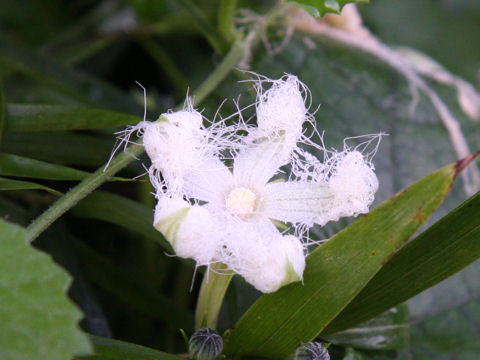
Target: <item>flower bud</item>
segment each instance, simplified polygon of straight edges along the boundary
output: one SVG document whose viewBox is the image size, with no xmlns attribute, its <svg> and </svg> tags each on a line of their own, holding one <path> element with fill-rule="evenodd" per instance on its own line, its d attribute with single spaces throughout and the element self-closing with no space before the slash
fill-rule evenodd
<svg viewBox="0 0 480 360">
<path fill-rule="evenodd" d="M 189 341 L 189 353 L 192 359 L 199 360 L 213 360 L 217 358 L 221 355 L 223 348 L 223 342 L 222 338 L 216 331 L 209 328 L 204 328 L 195 332 L 191 337 Z"/>
<path fill-rule="evenodd" d="M 327 349 L 319 342 L 309 342 L 297 348 L 294 356 L 294 360 L 330 360 L 330 356 Z"/>
</svg>

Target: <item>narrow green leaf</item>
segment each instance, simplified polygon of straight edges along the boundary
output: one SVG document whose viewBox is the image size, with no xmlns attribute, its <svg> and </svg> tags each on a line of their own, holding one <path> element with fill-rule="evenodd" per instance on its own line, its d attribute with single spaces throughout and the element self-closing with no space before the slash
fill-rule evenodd
<svg viewBox="0 0 480 360">
<path fill-rule="evenodd" d="M 142 346 L 122 341 L 96 336 L 90 335 L 90 340 L 94 347 L 92 355 L 79 357 L 75 359 L 94 360 L 184 360 L 186 358 L 175 355 L 162 352 Z"/>
<path fill-rule="evenodd" d="M 41 179 L 60 180 L 81 180 L 90 174 L 87 172 L 64 166 L 45 162 L 28 158 L 15 155 L 0 153 L 0 175 L 35 178 Z"/>
<path fill-rule="evenodd" d="M 219 36 L 215 28 L 209 22 L 202 10 L 197 5 L 194 1 L 190 0 L 180 0 L 176 2 L 181 8 L 182 10 L 190 15 L 192 20 L 212 46 L 219 54 L 224 54 L 226 51 L 226 44 L 224 40 Z"/>
<path fill-rule="evenodd" d="M 319 18 L 323 16 L 328 13 L 334 13 L 339 14 L 344 6 L 349 3 L 368 3 L 370 0 L 287 0 L 287 2 L 291 2 L 296 3 L 302 7 L 314 17 Z"/>
<path fill-rule="evenodd" d="M 170 244 L 164 238 L 153 226 L 153 210 L 137 202 L 115 194 L 100 191 L 96 191 L 78 203 L 72 210 L 76 216 L 106 221 L 123 227 L 140 234 L 146 238 L 158 243 L 166 250 L 170 252 L 172 251 Z"/>
<path fill-rule="evenodd" d="M 0 146 L 0 151 L 54 163 L 65 164 L 72 164 L 86 166 L 99 166 L 105 163 L 111 153 L 115 140 L 112 136 L 108 137 L 103 137 L 86 134 L 63 132 L 39 132 L 35 133 L 11 133 L 5 138 Z"/>
<path fill-rule="evenodd" d="M 139 117 L 123 113 L 100 109 L 75 106 L 57 105 L 30 105 L 8 104 L 6 108 L 6 116 L 4 130 L 6 132 L 54 131 L 65 130 L 74 130 L 95 129 L 135 124 L 142 120 Z"/>
<path fill-rule="evenodd" d="M 143 283 L 121 268 L 112 263 L 111 261 L 99 254 L 88 246 L 77 240 L 70 239 L 70 244 L 81 261 L 83 273 L 93 282 L 99 286 L 116 295 L 118 299 L 139 312 L 145 314 L 169 324 L 190 331 L 193 329 L 193 314 L 186 309 L 181 307 L 170 299 L 150 289 Z"/>
<path fill-rule="evenodd" d="M 480 193 L 478 193 L 468 200 L 409 243 L 404 247 L 384 266 L 358 295 L 326 329 L 325 333 L 333 332 L 350 327 L 354 324 L 369 318 L 391 307 L 408 299 L 459 271 L 480 257 Z"/>
<path fill-rule="evenodd" d="M 350 328 L 344 331 L 322 336 L 322 339 L 334 344 L 346 347 L 353 347 L 358 349 L 377 350 L 395 350 L 409 347 L 410 342 L 409 323 L 408 308 L 404 303 L 399 306 L 394 307 L 374 318 L 360 324 L 354 328 Z"/>
<path fill-rule="evenodd" d="M 2 141 L 2 139 L 4 131 L 6 114 L 5 103 L 3 84 L 0 77 L 0 144 Z"/>
<path fill-rule="evenodd" d="M 30 246 L 27 241 L 25 232 L 23 228 L 6 222 L 0 219 L 0 295 L 0 358 L 12 360 L 36 359 L 41 360 L 70 360 L 74 354 L 90 353 L 90 345 L 86 337 L 78 328 L 78 322 L 82 316 L 80 311 L 67 297 L 66 292 L 71 282 L 70 276 L 52 261 L 50 257 Z"/>
<path fill-rule="evenodd" d="M 21 206 L 11 200 L 0 197 L 0 218 L 19 225 L 24 226 L 28 225 L 28 221 L 27 210 Z"/>
<path fill-rule="evenodd" d="M 287 286 L 275 293 L 262 296 L 243 316 L 231 331 L 226 342 L 225 352 L 227 356 L 250 355 L 273 357 L 282 357 L 290 355 L 299 343 L 310 341 L 322 331 L 362 289 L 403 244 L 424 222 L 440 204 L 450 188 L 455 177 L 460 168 L 456 162 L 430 174 L 383 203 L 368 214 L 340 232 L 323 245 L 319 247 L 308 256 L 303 285 L 298 283 Z"/>
<path fill-rule="evenodd" d="M 5 178 L 0 178 L 0 191 L 15 190 L 44 190 L 52 194 L 61 197 L 62 193 L 58 191 L 43 185 L 31 182 L 17 180 Z"/>
<path fill-rule="evenodd" d="M 51 58 L 40 56 L 16 43 L 13 43 L 4 37 L 0 37 L 0 63 L 4 66 L 18 71 L 37 80 L 43 84 L 60 92 L 85 105 L 95 105 L 104 107 L 133 114 L 142 114 L 142 108 L 128 96 L 120 91 L 102 82 L 91 76 L 69 68 Z"/>
</svg>

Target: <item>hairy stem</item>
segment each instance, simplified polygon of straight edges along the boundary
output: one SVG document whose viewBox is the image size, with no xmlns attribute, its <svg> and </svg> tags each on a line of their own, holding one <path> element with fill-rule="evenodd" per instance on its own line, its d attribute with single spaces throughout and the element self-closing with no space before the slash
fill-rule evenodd
<svg viewBox="0 0 480 360">
<path fill-rule="evenodd" d="M 226 292 L 229 284 L 234 274 L 224 273 L 228 270 L 227 266 L 221 263 L 215 263 L 209 267 L 209 268 L 203 279 L 198 299 L 195 316 L 195 329 L 206 327 L 213 329 L 217 327 L 218 315 Z"/>
<path fill-rule="evenodd" d="M 128 148 L 128 152 L 123 153 L 114 158 L 106 169 L 100 168 L 86 178 L 66 194 L 60 198 L 36 219 L 26 228 L 27 238 L 30 242 L 34 240 L 56 220 L 67 211 L 78 203 L 82 199 L 92 192 L 102 184 L 107 181 L 119 171 L 130 163 L 135 157 L 140 155 L 143 151 L 143 147 L 139 145 L 133 145 Z"/>
</svg>

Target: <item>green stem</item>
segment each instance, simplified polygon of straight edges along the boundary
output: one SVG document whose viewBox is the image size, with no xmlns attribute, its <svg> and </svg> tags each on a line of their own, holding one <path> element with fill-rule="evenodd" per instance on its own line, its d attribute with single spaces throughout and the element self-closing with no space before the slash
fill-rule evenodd
<svg viewBox="0 0 480 360">
<path fill-rule="evenodd" d="M 223 55 L 227 47 L 224 39 L 220 37 L 215 28 L 209 22 L 206 16 L 201 9 L 197 6 L 195 2 L 191 0 L 177 0 L 177 4 L 187 13 L 191 16 L 191 18 L 205 37 L 212 47 L 216 52 Z"/>
<path fill-rule="evenodd" d="M 215 329 L 217 324 L 218 316 L 223 300 L 229 284 L 234 274 L 224 274 L 228 270 L 227 266 L 221 263 L 217 263 L 210 266 L 208 271 L 204 276 L 199 294 L 195 316 L 195 327 L 197 330 L 203 327 Z"/>
<path fill-rule="evenodd" d="M 229 74 L 232 69 L 238 62 L 244 54 L 246 47 L 246 42 L 242 40 L 237 40 L 232 46 L 230 50 L 221 63 L 217 67 L 215 71 L 211 74 L 207 78 L 192 94 L 194 105 L 196 105 L 200 102 L 218 86 L 221 81 Z"/>
<path fill-rule="evenodd" d="M 234 15 L 238 0 L 221 0 L 219 9 L 218 14 L 218 29 L 223 38 L 230 43 L 234 41 L 236 34 L 236 29 L 234 23 Z"/>
<path fill-rule="evenodd" d="M 86 178 L 66 194 L 60 198 L 36 219 L 26 229 L 28 241 L 33 241 L 56 220 L 67 211 L 78 203 L 82 199 L 92 192 L 126 166 L 143 152 L 143 147 L 139 145 L 133 145 L 128 148 L 127 152 L 122 153 L 114 158 L 110 163 L 106 169 L 100 168 Z"/>
</svg>

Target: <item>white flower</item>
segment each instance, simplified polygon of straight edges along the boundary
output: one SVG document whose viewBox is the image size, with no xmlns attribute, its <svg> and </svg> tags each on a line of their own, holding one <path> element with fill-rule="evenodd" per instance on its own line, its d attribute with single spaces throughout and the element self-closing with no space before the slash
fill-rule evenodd
<svg viewBox="0 0 480 360">
<path fill-rule="evenodd" d="M 279 80 L 262 79 L 256 84 L 257 94 L 256 110 L 258 127 L 248 126 L 243 123 L 228 126 L 221 122 L 204 127 L 201 115 L 190 106 L 179 112 L 163 114 L 156 123 L 143 122 L 126 131 L 126 139 L 132 131 L 138 131 L 152 164 L 149 170 L 151 180 L 156 188 L 158 201 L 155 211 L 154 227 L 164 234 L 178 256 L 193 259 L 201 266 L 221 261 L 262 292 L 272 292 L 289 283 L 301 280 L 305 265 L 305 231 L 315 223 L 322 225 L 343 216 L 350 216 L 367 212 L 379 184 L 370 161 L 358 150 L 346 148 L 340 153 L 325 150 L 323 146 L 314 144 L 303 132 L 303 123 L 315 123 L 308 111 L 308 90 L 295 76 L 287 75 Z M 271 181 L 281 173 L 281 167 L 289 165 L 292 172 L 287 181 Z M 271 219 L 289 223 L 293 230 L 290 234 L 280 232 Z M 323 152 L 323 162 L 301 147 L 302 143 Z M 231 168 L 226 165 L 227 160 L 234 160 Z M 263 91 L 264 84 L 270 84 L 269 90 Z M 248 134 L 240 135 L 239 129 Z"/>
</svg>

